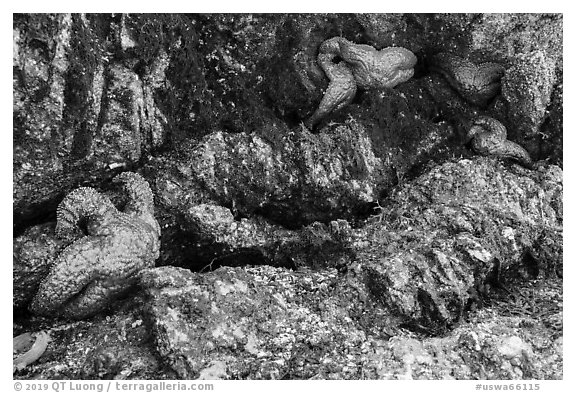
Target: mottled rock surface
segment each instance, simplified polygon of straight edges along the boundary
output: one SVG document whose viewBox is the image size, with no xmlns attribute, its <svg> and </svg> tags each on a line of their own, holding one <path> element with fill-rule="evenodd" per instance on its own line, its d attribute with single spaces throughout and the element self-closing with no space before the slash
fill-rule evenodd
<svg viewBox="0 0 576 393">
<path fill-rule="evenodd" d="M 335 291 L 328 286 L 336 275 L 332 272 L 309 276 L 271 267 L 249 268 L 224 268 L 208 274 L 197 275 L 171 266 L 148 271 L 147 297 L 134 296 L 120 303 L 111 315 L 101 315 L 89 321 L 48 325 L 38 318 L 26 321 L 27 325 L 15 324 L 15 333 L 46 331 L 51 338 L 46 351 L 38 361 L 13 375 L 15 379 L 178 379 L 190 375 L 207 379 L 258 378 L 282 376 L 287 378 L 422 379 L 562 379 L 563 342 L 562 329 L 561 280 L 534 280 L 516 283 L 510 293 L 502 292 L 481 310 L 473 311 L 453 332 L 437 337 L 423 337 L 401 329 L 391 340 L 366 332 L 346 313 L 334 307 Z M 191 357 L 201 349 L 196 326 L 204 326 L 210 329 L 201 333 L 214 344 L 198 358 Z M 217 309 L 201 299 L 219 299 Z M 328 325 L 325 321 L 344 321 L 344 326 Z M 303 298 L 296 289 L 306 294 L 313 290 L 314 296 Z M 170 354 L 167 359 L 159 357 L 159 351 Z M 226 309 L 233 317 L 227 318 L 223 313 Z M 259 308 L 263 301 L 271 302 Z M 157 314 L 171 310 L 172 314 Z M 282 330 L 282 335 L 270 334 Z"/>
<path fill-rule="evenodd" d="M 273 135 L 279 140 L 271 141 L 255 134 L 233 134 L 218 132 L 205 137 L 200 143 L 187 149 L 170 163 L 170 167 L 157 174 L 155 183 L 160 203 L 176 211 L 182 211 L 208 198 L 222 205 L 231 207 L 243 215 L 260 214 L 272 220 L 293 227 L 319 220 L 324 221 L 342 217 L 350 217 L 368 204 L 376 201 L 380 194 L 393 179 L 393 174 L 384 167 L 381 160 L 374 155 L 370 139 L 361 127 L 352 123 L 332 128 L 319 134 L 313 134 L 304 128 L 290 131 L 283 135 Z"/>
<path fill-rule="evenodd" d="M 15 224 L 34 218 L 43 210 L 52 208 L 63 195 L 79 184 L 97 184 L 114 176 L 115 168 L 132 166 L 142 158 L 142 152 L 161 146 L 166 138 L 165 117 L 150 97 L 156 87 L 150 73 L 139 74 L 123 64 L 115 61 L 114 39 L 108 35 L 115 24 L 112 16 L 83 15 L 22 14 L 14 17 L 14 137 L 14 194 Z M 161 68 L 155 67 L 150 72 L 161 75 Z M 149 84 L 144 87 L 142 77 Z"/>
<path fill-rule="evenodd" d="M 14 374 L 14 379 L 76 380 L 74 379 L 90 380 L 99 379 L 118 380 L 135 379 L 139 380 L 156 379 L 173 379 L 177 377 L 175 373 L 164 365 L 163 361 L 156 356 L 152 337 L 142 318 L 142 298 L 134 297 L 121 303 L 120 307 L 116 307 L 113 314 L 98 316 L 88 321 L 66 322 L 60 321 L 47 324 L 45 320 L 33 318 L 22 325 L 14 324 L 15 336 L 26 331 L 36 332 L 43 331 L 49 334 L 50 339 L 45 353 L 35 362 Z"/>
<path fill-rule="evenodd" d="M 547 112 L 556 80 L 555 65 L 552 59 L 549 58 L 541 51 L 518 55 L 511 67 L 507 71 L 503 79 L 502 94 L 508 105 L 508 117 L 510 122 L 512 135 L 518 140 L 522 142 L 531 150 L 536 152 L 542 144 L 542 134 L 540 128 L 548 114 Z"/>
<path fill-rule="evenodd" d="M 115 176 L 114 168 L 137 165 L 160 148 L 175 146 L 188 139 L 196 139 L 217 129 L 235 132 L 251 132 L 274 123 L 285 123 L 291 127 L 310 116 L 321 100 L 327 81 L 316 61 L 319 46 L 326 39 L 336 36 L 380 49 L 390 46 L 401 46 L 412 50 L 420 60 L 415 79 L 427 75 L 427 55 L 445 51 L 456 53 L 477 62 L 494 61 L 510 64 L 518 58 L 539 50 L 558 74 L 562 67 L 562 18 L 560 14 L 350 14 L 303 15 L 283 14 L 266 15 L 94 14 L 16 14 L 13 27 L 14 57 L 14 176 L 15 222 L 17 226 L 38 218 L 42 210 L 55 208 L 58 199 L 80 184 L 94 186 Z M 544 158 L 552 140 L 542 140 Z"/>
<path fill-rule="evenodd" d="M 300 274 L 270 267 L 238 269 L 222 268 L 214 273 L 199 275 L 177 268 L 164 267 L 144 272 L 142 279 L 149 305 L 148 313 L 159 351 L 181 378 L 200 378 L 217 364 L 222 364 L 221 374 L 215 377 L 242 378 L 280 379 L 292 372 L 291 378 L 311 378 L 313 374 L 298 372 L 303 366 L 298 364 L 307 358 L 306 352 L 317 352 L 315 362 L 322 363 L 323 355 L 334 354 L 336 362 L 341 363 L 347 348 L 351 349 L 360 346 L 366 336 L 355 327 L 351 319 L 328 302 L 337 278 L 335 271 Z M 182 309 L 190 309 L 189 313 L 181 313 Z M 237 357 L 238 352 L 245 354 Z"/>
<path fill-rule="evenodd" d="M 180 378 L 240 379 L 359 379 L 524 379 L 533 378 L 552 379 L 561 378 L 562 337 L 541 335 L 548 328 L 541 321 L 528 315 L 502 317 L 502 308 L 486 309 L 472 314 L 469 319 L 448 335 L 432 338 L 422 338 L 404 331 L 389 340 L 367 333 L 348 312 L 337 304 L 347 298 L 334 271 L 303 274 L 270 267 L 246 268 L 222 268 L 208 274 L 196 274 L 171 266 L 145 271 L 141 279 L 147 298 L 146 319 L 153 332 L 158 351 Z M 540 285 L 539 292 L 550 293 L 545 285 Z M 548 304 L 550 312 L 558 312 L 552 304 Z"/>
<path fill-rule="evenodd" d="M 562 232 L 562 171 L 557 166 L 544 166 L 532 171 L 517 166 L 508 168 L 494 159 L 479 158 L 472 160 L 464 160 L 439 166 L 397 191 L 383 206 L 381 219 L 364 227 L 365 233 L 357 246 L 356 259 L 366 273 L 371 292 L 385 304 L 407 318 L 416 328 L 435 329 L 454 322 L 461 318 L 478 285 L 483 285 L 495 270 L 508 268 L 520 262 L 525 252 L 538 245 L 549 235 L 559 240 Z M 547 242 L 551 249 L 544 254 L 557 258 L 540 261 L 555 266 L 562 263 L 560 251 L 562 244 Z"/>
<path fill-rule="evenodd" d="M 331 221 L 328 225 L 317 222 L 298 230 L 289 230 L 260 218 L 236 220 L 230 210 L 222 206 L 199 204 L 188 209 L 184 215 L 184 229 L 202 251 L 196 255 L 211 261 L 202 268 L 211 270 L 221 265 L 239 266 L 246 264 L 264 264 L 294 268 L 303 267 L 320 268 L 345 266 L 351 257 L 350 246 L 352 231 L 348 222 L 344 220 Z"/>
</svg>

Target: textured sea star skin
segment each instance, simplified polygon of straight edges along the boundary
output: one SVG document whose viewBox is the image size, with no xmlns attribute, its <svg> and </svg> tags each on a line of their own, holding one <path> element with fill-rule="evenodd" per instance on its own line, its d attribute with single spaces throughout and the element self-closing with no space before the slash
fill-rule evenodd
<svg viewBox="0 0 576 393">
<path fill-rule="evenodd" d="M 332 55 L 321 54 L 319 57 L 319 63 L 330 81 L 327 89 L 320 103 L 318 108 L 310 118 L 305 123 L 308 128 L 310 128 L 331 112 L 339 110 L 349 104 L 355 97 L 357 90 L 357 85 L 354 79 L 352 72 L 344 62 L 336 64 L 332 62 Z M 324 59 L 330 58 L 330 61 Z"/>
<path fill-rule="evenodd" d="M 339 56 L 343 59 L 353 72 L 354 78 L 358 86 L 363 89 L 374 88 L 391 88 L 410 79 L 414 73 L 414 67 L 417 61 L 416 57 L 410 50 L 400 47 L 389 47 L 378 50 L 371 46 L 363 44 L 356 44 L 341 37 L 335 37 L 324 42 L 320 48 L 320 52 L 329 53 L 333 53 Z"/>
<path fill-rule="evenodd" d="M 501 86 L 500 82 L 505 72 L 505 68 L 501 64 L 489 62 L 479 64 L 475 64 L 468 60 L 450 53 L 439 53 L 432 58 L 432 69 L 443 75 L 450 85 L 465 99 L 475 105 L 484 106 L 488 103 L 488 101 L 498 94 Z"/>
<path fill-rule="evenodd" d="M 72 241 L 58 256 L 48 276 L 43 280 L 31 305 L 31 311 L 46 316 L 60 316 L 73 319 L 82 319 L 93 315 L 104 309 L 113 300 L 132 286 L 136 279 L 135 274 L 143 268 L 152 267 L 159 255 L 160 239 L 160 228 L 154 217 L 153 195 L 148 184 L 141 176 L 134 173 L 126 172 L 117 176 L 114 180 L 123 183 L 124 189 L 129 194 L 129 200 L 123 212 L 116 209 L 110 200 L 93 189 L 88 187 L 79 188 L 64 198 L 57 211 L 57 235 L 63 236 Z M 85 219 L 87 236 L 83 234 L 79 224 Z"/>
<path fill-rule="evenodd" d="M 507 140 L 507 131 L 503 124 L 495 119 L 485 116 L 480 116 L 474 122 L 468 132 L 468 137 L 472 138 L 471 143 L 472 148 L 477 154 L 488 156 L 494 156 L 513 159 L 527 167 L 532 167 L 532 161 L 527 151 L 517 143 Z"/>
<path fill-rule="evenodd" d="M 304 123 L 310 128 L 328 114 L 333 111 L 341 109 L 352 101 L 358 88 L 391 88 L 411 78 L 414 73 L 414 67 L 417 60 L 415 55 L 407 49 L 399 47 L 388 47 L 379 51 L 368 45 L 356 44 L 341 37 L 335 37 L 323 42 L 319 49 L 318 62 L 330 81 L 326 92 L 318 108 L 312 116 Z"/>
</svg>

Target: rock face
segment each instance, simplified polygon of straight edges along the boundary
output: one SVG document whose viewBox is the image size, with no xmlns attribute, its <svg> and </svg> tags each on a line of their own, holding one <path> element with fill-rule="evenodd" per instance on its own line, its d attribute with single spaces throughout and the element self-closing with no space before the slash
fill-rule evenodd
<svg viewBox="0 0 576 393">
<path fill-rule="evenodd" d="M 562 15 L 527 14 L 447 15 L 376 14 L 344 15 L 150 15 L 128 14 L 100 15 L 35 15 L 17 14 L 14 19 L 14 175 L 14 217 L 17 228 L 41 218 L 43 211 L 55 209 L 58 200 L 78 185 L 97 186 L 113 177 L 117 168 L 132 168 L 160 149 L 178 145 L 184 141 L 198 138 L 213 131 L 246 132 L 269 128 L 273 123 L 293 126 L 310 116 L 321 100 L 327 81 L 315 59 L 321 43 L 331 37 L 338 36 L 380 49 L 390 46 L 410 48 L 419 59 L 415 80 L 428 74 L 426 53 L 453 52 L 477 62 L 496 61 L 505 64 L 529 64 L 521 59 L 541 52 L 547 69 L 552 66 L 557 82 L 541 69 L 515 73 L 523 81 L 535 72 L 542 76 L 543 99 L 550 83 L 558 85 L 562 66 Z M 447 114 L 446 100 L 422 103 L 417 95 L 406 102 L 411 111 L 402 110 L 410 119 L 408 129 L 418 128 L 427 115 L 423 108 L 440 107 L 448 123 L 458 123 L 462 113 Z M 542 122 L 542 104 L 524 102 L 520 91 L 510 96 L 519 112 L 510 113 L 511 124 L 519 116 L 533 126 Z M 529 151 L 539 159 L 548 158 L 559 133 L 553 129 L 554 137 L 536 141 Z M 437 113 L 424 123 L 427 129 L 437 128 Z M 370 122 L 379 121 L 380 111 L 371 109 Z M 557 117 L 558 107 L 554 106 L 549 117 Z M 407 86 L 400 94 L 405 94 L 412 88 Z M 527 111 L 532 104 L 537 111 Z"/>
<path fill-rule="evenodd" d="M 356 232 L 354 264 L 343 277 L 332 270 L 298 273 L 270 267 L 246 268 L 221 268 L 209 274 L 196 274 L 180 269 L 166 267 L 145 271 L 141 282 L 149 302 L 148 312 L 160 352 L 182 378 L 212 377 L 229 378 L 281 378 L 287 373 L 296 378 L 350 378 L 360 371 L 355 366 L 331 371 L 329 363 L 341 364 L 341 354 L 354 348 L 368 351 L 366 333 L 384 327 L 404 326 L 429 333 L 442 330 L 461 318 L 484 284 L 489 283 L 495 273 L 519 268 L 524 251 L 546 249 L 545 253 L 533 252 L 534 257 L 546 255 L 540 264 L 561 265 L 562 198 L 562 171 L 552 165 L 531 171 L 517 167 L 508 169 L 494 159 L 480 158 L 442 165 L 399 191 L 382 209 L 382 216 Z M 435 363 L 421 343 L 392 340 L 387 346 L 406 369 L 412 362 Z M 532 347 L 510 331 L 508 338 L 489 339 L 495 354 L 504 353 L 504 361 L 533 355 Z M 517 360 L 503 366 L 509 378 L 520 378 L 536 372 L 528 362 Z M 459 340 L 478 339 L 478 331 L 470 332 L 463 328 Z M 290 364 L 291 354 L 278 354 L 300 350 L 296 365 Z M 335 349 L 324 336 L 343 341 Z M 314 351 L 314 366 L 307 363 L 307 351 Z M 385 372 L 380 369 L 378 376 L 385 377 Z M 556 241 L 544 241 L 552 236 Z M 472 344 L 471 349 L 484 344 Z M 360 316 L 370 314 L 369 320 Z M 278 347 L 282 337 L 284 346 Z"/>
<path fill-rule="evenodd" d="M 548 255 L 560 258 L 540 262 L 554 266 L 561 263 L 562 242 L 554 244 L 541 242 L 549 236 L 562 237 L 562 171 L 556 166 L 541 167 L 534 171 L 519 168 L 507 169 L 493 159 L 480 158 L 444 164 L 432 170 L 396 193 L 383 208 L 381 221 L 365 226 L 366 234 L 357 248 L 356 258 L 366 273 L 371 293 L 389 307 L 408 318 L 410 324 L 431 329 L 440 328 L 459 319 L 472 297 L 476 286 L 484 284 L 495 270 L 505 270 L 521 261 L 524 252 L 540 244 L 545 247 L 551 246 Z"/>
<path fill-rule="evenodd" d="M 555 65 L 552 59 L 547 58 L 541 50 L 517 56 L 512 66 L 507 71 L 503 83 L 502 93 L 508 105 L 508 113 L 511 125 L 517 139 L 523 142 L 533 151 L 537 151 L 541 143 L 540 129 L 546 117 L 556 79 Z"/>
<path fill-rule="evenodd" d="M 146 289 L 148 308 L 159 351 L 181 378 L 246 378 L 279 379 L 289 376 L 293 378 L 312 378 L 298 362 L 305 358 L 305 352 L 317 350 L 319 355 L 315 361 L 321 363 L 323 354 L 334 352 L 334 356 L 344 356 L 344 345 L 351 349 L 360 346 L 365 339 L 365 335 L 355 327 L 349 317 L 330 305 L 328 301 L 337 277 L 334 271 L 298 275 L 285 270 L 268 267 L 238 269 L 222 268 L 213 274 L 199 275 L 178 268 L 165 267 L 146 271 L 142 277 L 142 284 Z M 189 309 L 189 313 L 183 313 L 182 309 Z M 237 357 L 238 351 L 246 355 Z"/>
<path fill-rule="evenodd" d="M 118 304 L 113 313 L 97 316 L 89 321 L 59 322 L 57 326 L 41 328 L 51 336 L 46 351 L 39 360 L 14 374 L 14 379 L 31 379 L 36 376 L 46 380 L 69 379 L 173 379 L 177 376 L 157 358 L 150 344 L 152 338 L 142 319 L 142 298 L 135 297 Z M 36 332 L 43 324 L 42 320 L 32 319 L 32 326 L 22 326 L 15 324 L 15 336 L 31 328 Z"/>
<path fill-rule="evenodd" d="M 212 269 L 222 264 L 237 266 L 247 264 L 263 264 L 293 268 L 308 267 L 317 269 L 329 267 L 345 267 L 351 258 L 350 246 L 352 231 L 347 221 L 343 220 L 332 221 L 327 225 L 317 222 L 298 230 L 289 230 L 261 219 L 249 219 L 243 218 L 237 221 L 230 210 L 221 206 L 200 204 L 192 207 L 185 212 L 184 223 L 187 231 L 202 250 L 203 257 L 210 260 L 210 264 L 203 267 Z"/>
<path fill-rule="evenodd" d="M 145 292 L 145 318 L 153 333 L 158 351 L 181 379 L 358 379 L 469 379 L 475 376 L 488 379 L 560 378 L 561 374 L 562 339 L 552 336 L 539 337 L 544 326 L 540 320 L 527 317 L 502 317 L 496 309 L 479 312 L 445 337 L 421 339 L 402 332 L 389 340 L 384 340 L 365 331 L 342 304 L 355 299 L 348 296 L 334 270 L 303 274 L 272 267 L 244 268 L 222 268 L 207 274 L 197 274 L 175 267 L 163 267 L 143 272 L 141 284 Z"/>
<path fill-rule="evenodd" d="M 120 62 L 110 61 L 115 51 L 113 37 L 110 45 L 103 30 L 114 28 L 115 22 L 109 18 L 83 15 L 47 15 L 19 15 L 14 18 L 14 206 L 16 213 L 16 225 L 21 220 L 33 218 L 42 210 L 54 205 L 56 201 L 78 184 L 96 184 L 115 175 L 114 168 L 131 166 L 142 158 L 142 152 L 160 146 L 166 138 L 166 119 L 152 97 L 157 86 L 153 82 L 154 78 L 163 73 L 163 65 L 151 67 L 148 73 L 140 74 Z"/>
<path fill-rule="evenodd" d="M 232 207 L 244 216 L 259 213 L 275 221 L 290 226 L 305 225 L 314 221 L 325 221 L 341 217 L 348 217 L 376 201 L 386 185 L 392 182 L 393 175 L 385 170 L 380 159 L 374 156 L 370 140 L 362 128 L 348 123 L 319 134 L 312 134 L 305 129 L 295 130 L 283 135 L 275 135 L 280 140 L 272 142 L 254 134 L 232 134 L 217 132 L 203 139 L 198 145 L 191 147 L 166 170 L 159 172 L 155 182 L 161 203 L 176 211 L 181 211 L 208 198 L 222 205 Z"/>
</svg>

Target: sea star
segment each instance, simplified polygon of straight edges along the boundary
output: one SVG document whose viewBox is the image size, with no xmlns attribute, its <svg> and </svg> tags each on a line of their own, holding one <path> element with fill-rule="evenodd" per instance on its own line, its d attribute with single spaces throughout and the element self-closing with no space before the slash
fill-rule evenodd
<svg viewBox="0 0 576 393">
<path fill-rule="evenodd" d="M 400 47 L 388 47 L 379 51 L 371 46 L 362 44 L 356 44 L 342 37 L 334 37 L 323 42 L 319 48 L 318 62 L 330 81 L 326 92 L 318 108 L 314 113 L 305 123 L 308 128 L 312 127 L 330 112 L 338 110 L 350 103 L 354 97 L 358 87 L 363 89 L 374 88 L 391 88 L 411 78 L 414 73 L 414 67 L 417 60 L 415 55 L 407 49 Z"/>
<path fill-rule="evenodd" d="M 532 161 L 527 151 L 517 143 L 507 140 L 507 131 L 503 124 L 492 118 L 485 116 L 479 116 L 473 123 L 467 134 L 471 141 L 472 148 L 477 154 L 488 156 L 496 156 L 506 158 L 510 158 L 515 160 L 527 167 L 532 167 Z"/>
<path fill-rule="evenodd" d="M 154 217 L 153 195 L 147 182 L 138 174 L 126 172 L 117 176 L 113 181 L 122 183 L 130 198 L 123 211 L 119 211 L 107 197 L 88 187 L 79 188 L 66 196 L 59 206 L 57 213 L 56 235 L 66 237 L 71 243 L 57 256 L 49 274 L 42 282 L 31 305 L 31 311 L 46 316 L 61 316 L 74 319 L 81 319 L 94 315 L 109 305 L 111 301 L 131 287 L 135 280 L 137 271 L 147 267 L 152 267 L 159 255 L 160 239 L 160 228 Z M 81 230 L 84 225 L 86 234 Z"/>
<path fill-rule="evenodd" d="M 481 63 L 477 65 L 468 60 L 450 53 L 443 52 L 434 56 L 431 63 L 431 68 L 443 75 L 449 84 L 466 100 L 475 105 L 484 106 L 499 92 L 501 85 L 500 81 L 505 72 L 505 68 L 501 64 L 490 62 Z"/>
</svg>

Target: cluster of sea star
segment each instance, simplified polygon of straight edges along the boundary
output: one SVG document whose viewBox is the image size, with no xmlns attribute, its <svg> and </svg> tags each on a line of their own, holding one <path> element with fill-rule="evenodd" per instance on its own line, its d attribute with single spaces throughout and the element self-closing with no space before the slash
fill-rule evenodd
<svg viewBox="0 0 576 393">
<path fill-rule="evenodd" d="M 476 64 L 471 61 L 449 53 L 439 53 L 432 58 L 432 69 L 441 74 L 446 80 L 466 101 L 481 107 L 487 105 L 489 101 L 497 95 L 501 86 L 501 80 L 506 70 L 501 64 L 490 62 Z M 471 141 L 472 148 L 477 154 L 512 159 L 527 167 L 532 167 L 532 161 L 527 151 L 517 143 L 507 140 L 507 132 L 505 126 L 497 120 L 487 116 L 478 116 L 466 134 Z"/>
<path fill-rule="evenodd" d="M 56 258 L 49 274 L 41 283 L 30 307 L 34 313 L 46 316 L 59 316 L 75 319 L 87 318 L 103 310 L 116 298 L 130 288 L 135 282 L 137 272 L 146 267 L 152 267 L 159 255 L 160 241 L 160 227 L 154 216 L 153 194 L 148 184 L 140 175 L 125 171 L 113 180 L 122 183 L 129 196 L 126 206 L 121 212 L 113 205 L 109 198 L 90 187 L 79 188 L 67 195 L 58 207 L 57 216 L 56 235 L 70 243 Z"/>
<path fill-rule="evenodd" d="M 123 211 L 118 210 L 107 197 L 90 187 L 79 188 L 66 196 L 59 206 L 57 213 L 56 235 L 69 244 L 56 258 L 49 274 L 42 282 L 31 305 L 31 311 L 44 316 L 60 316 L 77 319 L 88 317 L 102 311 L 114 299 L 131 287 L 139 270 L 152 266 L 159 255 L 160 239 L 160 228 L 154 216 L 153 194 L 147 182 L 139 175 L 127 171 L 114 179 L 121 182 L 130 198 Z M 391 88 L 413 77 L 417 57 L 406 48 L 390 47 L 378 50 L 368 45 L 355 44 L 341 37 L 335 37 L 323 42 L 319 51 L 318 62 L 330 80 L 329 86 L 317 110 L 305 123 L 310 128 L 331 112 L 340 109 L 352 101 L 358 88 Z M 466 100 L 476 104 L 483 104 L 497 93 L 504 68 L 496 63 L 475 64 L 451 54 L 440 54 L 435 57 L 435 67 Z M 525 148 L 507 139 L 505 127 L 495 119 L 481 116 L 474 121 L 468 133 L 474 151 L 479 154 L 511 158 L 528 167 L 533 163 Z"/>
<path fill-rule="evenodd" d="M 358 88 L 391 88 L 411 78 L 417 61 L 416 57 L 410 50 L 400 47 L 390 47 L 378 50 L 371 46 L 362 44 L 356 44 L 342 37 L 334 37 L 323 42 L 319 48 L 318 63 L 329 79 L 329 84 L 317 110 L 305 121 L 305 125 L 310 129 L 330 113 L 342 109 L 354 99 Z M 439 53 L 432 58 L 431 68 L 442 75 L 452 87 L 467 101 L 475 105 L 484 106 L 499 92 L 501 79 L 506 71 L 501 64 L 490 62 L 476 64 L 468 60 L 450 53 Z M 472 148 L 476 153 L 514 159 L 526 166 L 530 166 L 532 162 L 526 150 L 516 143 L 506 140 L 506 128 L 497 120 L 487 117 L 478 117 L 469 131 L 469 136 L 472 140 Z"/>
</svg>

